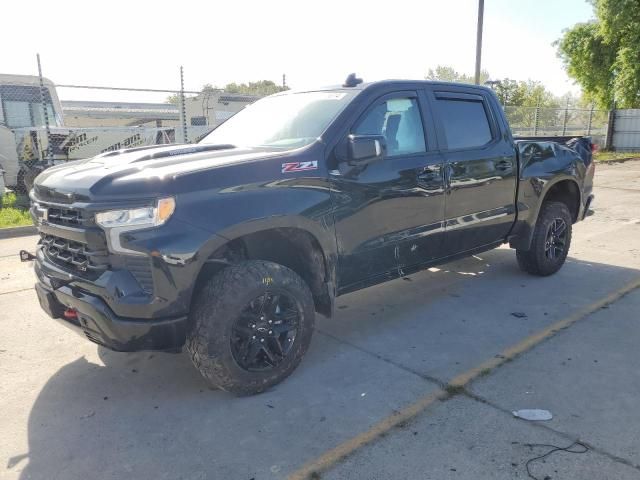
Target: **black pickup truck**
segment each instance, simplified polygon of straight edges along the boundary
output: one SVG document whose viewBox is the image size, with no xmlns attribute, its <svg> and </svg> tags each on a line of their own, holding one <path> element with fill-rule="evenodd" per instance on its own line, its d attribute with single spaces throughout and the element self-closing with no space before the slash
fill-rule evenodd
<svg viewBox="0 0 640 480">
<path fill-rule="evenodd" d="M 571 242 L 572 224 L 584 218 L 591 202 L 594 169 L 589 138 L 577 138 L 564 144 L 548 141 L 514 140 L 499 102 L 490 89 L 467 85 L 421 81 L 383 81 L 365 84 L 351 75 L 342 86 L 280 93 L 257 101 L 223 123 L 197 144 L 134 148 L 104 153 L 97 157 L 50 168 L 38 176 L 31 192 L 32 213 L 41 236 L 36 253 L 37 292 L 42 309 L 94 342 L 117 351 L 158 350 L 179 351 L 185 346 L 197 368 L 212 385 L 241 395 L 260 392 L 283 380 L 295 369 L 310 344 L 316 311 L 330 317 L 336 296 L 509 243 L 522 269 L 534 275 L 551 275 L 563 265 Z"/>
</svg>

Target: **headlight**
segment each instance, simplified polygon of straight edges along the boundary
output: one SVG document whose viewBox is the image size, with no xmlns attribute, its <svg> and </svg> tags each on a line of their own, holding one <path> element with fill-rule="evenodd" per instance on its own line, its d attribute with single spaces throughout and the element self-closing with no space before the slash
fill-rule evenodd
<svg viewBox="0 0 640 480">
<path fill-rule="evenodd" d="M 122 210 L 114 210 L 96 214 L 96 223 L 104 228 L 133 227 L 142 227 L 140 228 L 163 225 L 171 216 L 175 209 L 175 200 L 171 197 L 167 197 L 159 200 L 156 206 Z"/>
<path fill-rule="evenodd" d="M 175 199 L 171 197 L 158 199 L 156 206 L 131 209 L 115 210 L 98 213 L 96 215 L 96 223 L 102 227 L 107 234 L 107 239 L 110 251 L 115 252 L 136 255 L 144 255 L 143 253 L 125 248 L 121 245 L 120 238 L 120 234 L 129 231 L 158 226 L 163 224 L 173 215 L 175 208 Z"/>
</svg>

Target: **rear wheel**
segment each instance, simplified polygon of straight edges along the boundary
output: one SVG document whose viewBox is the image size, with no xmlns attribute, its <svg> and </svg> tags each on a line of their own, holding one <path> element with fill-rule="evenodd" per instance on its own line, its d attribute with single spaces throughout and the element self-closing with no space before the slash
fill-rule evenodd
<svg viewBox="0 0 640 480">
<path fill-rule="evenodd" d="M 570 247 L 572 232 L 572 218 L 567 206 L 561 202 L 545 202 L 541 208 L 534 232 L 532 242 L 529 250 L 517 250 L 516 254 L 519 266 L 523 270 L 531 274 L 541 276 L 548 276 L 558 271 L 565 262 Z"/>
<path fill-rule="evenodd" d="M 285 379 L 297 366 L 308 349 L 313 331 L 315 310 L 312 295 L 304 280 L 291 270 L 279 264 L 263 261 L 250 261 L 228 267 L 208 281 L 195 297 L 190 319 L 192 327 L 187 339 L 187 348 L 194 364 L 211 385 L 239 395 L 248 395 L 261 392 Z"/>
</svg>

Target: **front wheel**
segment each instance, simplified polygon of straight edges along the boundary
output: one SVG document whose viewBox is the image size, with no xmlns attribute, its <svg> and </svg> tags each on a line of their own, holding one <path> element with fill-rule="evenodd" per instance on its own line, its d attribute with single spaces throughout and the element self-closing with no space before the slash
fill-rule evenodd
<svg viewBox="0 0 640 480">
<path fill-rule="evenodd" d="M 191 326 L 186 345 L 195 366 L 212 386 L 240 395 L 249 395 L 259 393 L 284 380 L 298 365 L 309 347 L 314 325 L 315 310 L 311 291 L 302 278 L 289 268 L 268 261 L 247 261 L 227 268 L 210 279 L 197 294 L 192 307 L 190 322 Z"/>
<path fill-rule="evenodd" d="M 549 201 L 542 205 L 535 228 L 531 245 L 529 250 L 517 250 L 516 254 L 519 267 L 528 273 L 539 276 L 548 276 L 558 271 L 565 262 L 570 247 L 572 232 L 572 218 L 568 208 L 564 203 Z"/>
</svg>

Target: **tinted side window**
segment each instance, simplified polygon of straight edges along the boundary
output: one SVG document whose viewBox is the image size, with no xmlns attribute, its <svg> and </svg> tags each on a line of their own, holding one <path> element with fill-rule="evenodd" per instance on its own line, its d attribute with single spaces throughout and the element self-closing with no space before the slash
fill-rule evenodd
<svg viewBox="0 0 640 480">
<path fill-rule="evenodd" d="M 426 152 L 423 126 L 417 101 L 412 98 L 395 98 L 383 102 L 377 105 L 364 116 L 357 124 L 352 133 L 362 135 L 384 135 L 387 143 L 387 156 L 421 153 Z"/>
<path fill-rule="evenodd" d="M 492 137 L 491 131 L 487 114 L 482 101 L 462 99 L 438 99 L 436 103 L 438 107 L 438 114 L 441 120 L 449 149 L 459 149 L 464 148 L 479 147 L 484 145 L 491 141 Z"/>
</svg>

